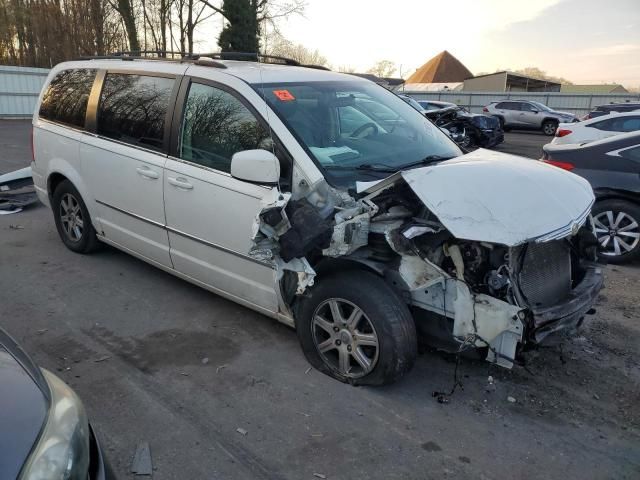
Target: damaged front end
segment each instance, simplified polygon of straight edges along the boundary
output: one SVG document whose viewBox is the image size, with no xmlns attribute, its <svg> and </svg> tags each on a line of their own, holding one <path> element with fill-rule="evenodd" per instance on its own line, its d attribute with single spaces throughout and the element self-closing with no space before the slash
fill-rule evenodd
<svg viewBox="0 0 640 480">
<path fill-rule="evenodd" d="M 537 165 L 525 176 L 521 175 L 530 165 L 514 170 L 511 159 L 499 157 L 490 165 L 486 165 L 486 151 L 480 151 L 436 165 L 400 172 L 353 196 L 323 184 L 306 196 L 293 200 L 290 194 L 277 194 L 266 202 L 254 224 L 252 257 L 275 263 L 283 312 L 293 317 L 291 305 L 313 285 L 317 267 L 332 259 L 349 260 L 377 273 L 401 296 L 412 311 L 418 331 L 438 346 L 458 349 L 475 347 L 490 361 L 507 368 L 512 366 L 519 347 L 541 342 L 550 334 L 563 329 L 577 327 L 591 310 L 603 282 L 603 274 L 596 261 L 596 244 L 588 218 L 593 196 L 589 187 L 571 178 L 562 180 L 552 171 L 543 172 L 551 188 L 565 182 L 567 202 L 560 208 L 552 208 L 558 199 L 539 199 L 526 189 L 539 189 Z M 477 182 L 461 184 L 466 175 Z M 485 163 L 479 171 L 483 175 L 473 176 L 480 163 Z M 513 186 L 514 171 L 521 184 Z"/>
</svg>

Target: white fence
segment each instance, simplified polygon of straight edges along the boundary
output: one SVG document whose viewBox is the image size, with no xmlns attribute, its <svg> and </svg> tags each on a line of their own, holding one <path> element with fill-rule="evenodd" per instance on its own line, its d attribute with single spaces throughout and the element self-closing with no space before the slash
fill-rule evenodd
<svg viewBox="0 0 640 480">
<path fill-rule="evenodd" d="M 49 69 L 5 66 L 0 66 L 0 118 L 27 118 L 32 116 L 41 88 L 45 81 L 49 71 Z"/>
<path fill-rule="evenodd" d="M 464 92 L 460 91 L 448 92 L 444 91 L 438 92 L 412 92 L 408 90 L 403 92 L 401 86 L 396 92 L 407 94 L 418 100 L 429 100 L 449 102 L 465 107 L 475 113 L 481 113 L 483 107 L 491 102 L 509 99 L 517 99 L 537 101 L 557 110 L 569 112 L 579 116 L 585 115 L 596 106 L 611 103 L 634 102 L 640 102 L 640 94 L 581 94 L 545 93 L 501 92 Z"/>
</svg>

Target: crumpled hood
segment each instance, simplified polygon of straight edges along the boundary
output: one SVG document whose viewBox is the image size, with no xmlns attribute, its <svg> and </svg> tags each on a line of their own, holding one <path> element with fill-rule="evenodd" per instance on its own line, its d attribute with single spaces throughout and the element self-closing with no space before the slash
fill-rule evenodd
<svg viewBox="0 0 640 480">
<path fill-rule="evenodd" d="M 574 174 L 541 162 L 479 148 L 474 152 L 429 166 L 398 172 L 364 191 L 374 197 L 377 192 L 403 179 L 411 188 L 425 205 L 456 238 L 515 246 L 532 240 L 545 241 L 570 235 L 586 218 L 594 201 L 593 189 L 586 180 Z"/>
</svg>

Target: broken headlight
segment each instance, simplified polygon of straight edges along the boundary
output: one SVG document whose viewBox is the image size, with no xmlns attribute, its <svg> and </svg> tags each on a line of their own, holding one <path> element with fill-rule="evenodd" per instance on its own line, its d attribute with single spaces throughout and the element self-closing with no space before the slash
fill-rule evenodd
<svg viewBox="0 0 640 480">
<path fill-rule="evenodd" d="M 42 431 L 38 442 L 30 456 L 21 473 L 20 480 L 87 480 L 90 454 L 89 440 L 90 436 L 88 421 L 82 403 L 73 390 L 60 379 L 51 373 L 43 369 L 43 373 L 48 383 L 51 394 L 51 401 L 46 423 Z"/>
</svg>

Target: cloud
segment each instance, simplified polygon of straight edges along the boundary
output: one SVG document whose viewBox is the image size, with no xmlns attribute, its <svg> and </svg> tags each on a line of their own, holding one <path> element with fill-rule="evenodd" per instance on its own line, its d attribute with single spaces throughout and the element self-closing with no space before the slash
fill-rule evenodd
<svg viewBox="0 0 640 480">
<path fill-rule="evenodd" d="M 631 54 L 637 51 L 640 55 L 640 44 L 630 44 L 617 44 L 600 47 L 597 47 L 583 50 L 578 54 L 581 56 L 600 56 L 623 55 Z"/>
</svg>

